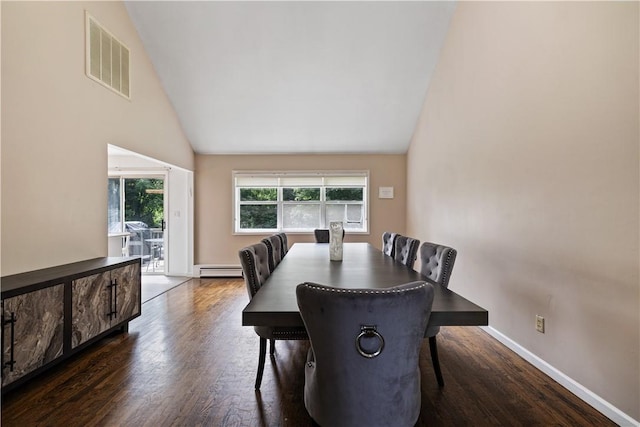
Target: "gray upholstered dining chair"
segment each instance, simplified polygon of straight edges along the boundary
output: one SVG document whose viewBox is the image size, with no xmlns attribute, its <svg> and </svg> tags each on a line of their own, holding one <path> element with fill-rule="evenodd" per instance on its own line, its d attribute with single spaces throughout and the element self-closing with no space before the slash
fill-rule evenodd
<svg viewBox="0 0 640 427">
<path fill-rule="evenodd" d="M 277 235 L 275 234 L 261 240 L 267 247 L 269 255 L 269 269 L 272 273 L 282 260 L 282 239 Z"/>
<path fill-rule="evenodd" d="M 382 250 L 384 254 L 389 256 L 394 257 L 395 252 L 394 247 L 395 240 L 398 235 L 397 233 L 394 233 L 386 231 L 382 235 Z"/>
<path fill-rule="evenodd" d="M 244 248 L 239 251 L 239 256 L 241 263 L 247 291 L 250 299 L 258 292 L 270 275 L 269 263 L 268 261 L 269 255 L 267 247 L 265 243 L 261 242 Z M 260 347 L 258 369 L 255 385 L 256 390 L 260 389 L 263 374 L 266 355 L 266 341 L 270 340 L 270 355 L 274 355 L 275 351 L 275 340 L 294 340 L 309 339 L 304 327 L 278 327 L 254 326 L 255 333 L 260 337 Z"/>
<path fill-rule="evenodd" d="M 279 237 L 281 241 L 281 253 L 283 259 L 286 254 L 287 254 L 288 250 L 288 240 L 287 235 L 283 232 L 275 234 Z"/>
<path fill-rule="evenodd" d="M 328 229 L 315 229 L 314 232 L 316 243 L 329 243 L 330 239 L 330 233 Z M 343 229 L 342 234 L 344 240 L 345 234 L 345 230 Z"/>
<path fill-rule="evenodd" d="M 345 426 L 413 426 L 419 417 L 421 406 L 419 356 L 422 338 L 431 312 L 434 293 L 432 284 L 421 281 L 384 289 L 341 289 L 310 283 L 299 284 L 296 289 L 297 302 L 311 343 L 305 367 L 304 401 L 306 409 L 314 421 L 322 426 L 338 427 Z"/>
<path fill-rule="evenodd" d="M 411 268 L 413 268 L 417 255 L 418 249 L 420 242 L 419 240 L 404 236 L 400 235 L 397 235 L 394 242 L 394 259 L 402 263 Z"/>
<path fill-rule="evenodd" d="M 420 273 L 441 286 L 447 288 L 452 271 L 457 255 L 457 251 L 453 248 L 425 241 L 419 249 L 421 262 Z M 431 326 L 426 329 L 424 337 L 429 339 L 429 344 L 432 362 L 438 384 L 442 387 L 444 383 L 439 363 L 437 348 L 436 336 L 440 330 L 440 326 Z"/>
<path fill-rule="evenodd" d="M 315 229 L 314 231 L 314 235 L 316 243 L 329 243 L 330 234 L 328 229 Z"/>
</svg>

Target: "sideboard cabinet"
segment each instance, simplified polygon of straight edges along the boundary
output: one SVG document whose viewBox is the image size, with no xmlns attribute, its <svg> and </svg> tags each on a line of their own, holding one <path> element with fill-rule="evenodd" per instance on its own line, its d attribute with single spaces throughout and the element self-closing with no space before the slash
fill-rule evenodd
<svg viewBox="0 0 640 427">
<path fill-rule="evenodd" d="M 141 269 L 140 258 L 98 258 L 89 260 L 5 277 L 1 277 L 2 313 L 2 350 L 1 354 L 2 392 L 8 391 L 116 330 L 128 331 L 128 322 L 141 314 Z"/>
</svg>

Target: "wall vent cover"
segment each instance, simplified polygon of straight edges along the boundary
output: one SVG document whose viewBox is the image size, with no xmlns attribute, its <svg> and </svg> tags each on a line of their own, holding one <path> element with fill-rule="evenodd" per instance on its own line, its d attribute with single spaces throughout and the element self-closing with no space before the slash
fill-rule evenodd
<svg viewBox="0 0 640 427">
<path fill-rule="evenodd" d="M 85 27 L 86 37 L 86 75 L 90 78 L 98 82 L 128 99 L 130 99 L 130 50 L 112 34 L 99 24 L 93 17 L 86 13 L 86 23 Z"/>
</svg>

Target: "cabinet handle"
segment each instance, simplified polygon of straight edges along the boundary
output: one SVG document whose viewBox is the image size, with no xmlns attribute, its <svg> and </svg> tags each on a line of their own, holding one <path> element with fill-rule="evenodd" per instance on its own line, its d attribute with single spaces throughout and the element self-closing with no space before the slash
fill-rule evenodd
<svg viewBox="0 0 640 427">
<path fill-rule="evenodd" d="M 109 311 L 107 314 L 111 320 L 117 316 L 117 279 L 113 279 L 115 280 L 107 286 L 109 289 Z"/>
<path fill-rule="evenodd" d="M 113 288 L 113 295 L 114 293 L 113 302 L 113 316 L 117 318 L 117 279 L 114 279 Z"/>
<path fill-rule="evenodd" d="M 14 359 L 14 343 L 15 327 L 16 317 L 14 312 L 12 312 L 10 317 L 7 321 L 3 313 L 2 318 L 2 360 L 2 370 L 7 367 L 9 367 L 11 373 L 16 362 Z M 7 324 L 11 324 L 10 343 L 10 359 L 8 362 L 4 362 L 4 328 Z"/>
<path fill-rule="evenodd" d="M 106 313 L 110 320 L 112 319 L 114 311 L 113 310 L 113 299 L 114 301 L 113 294 L 113 282 L 106 286 L 108 287 L 109 291 L 109 311 Z"/>
</svg>

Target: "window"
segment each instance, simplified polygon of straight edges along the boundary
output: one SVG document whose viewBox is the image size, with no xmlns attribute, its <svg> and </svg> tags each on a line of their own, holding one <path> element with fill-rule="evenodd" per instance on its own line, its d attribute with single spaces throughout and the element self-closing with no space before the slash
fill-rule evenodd
<svg viewBox="0 0 640 427">
<path fill-rule="evenodd" d="M 120 178 L 109 177 L 108 180 L 108 233 L 113 233 L 122 232 L 121 212 L 121 203 Z"/>
<path fill-rule="evenodd" d="M 368 171 L 334 172 L 241 172 L 237 171 L 233 173 L 234 189 L 234 229 L 236 233 L 253 233 L 282 231 L 297 232 L 310 232 L 317 228 L 328 228 L 331 221 L 343 221 L 345 230 L 353 232 L 368 232 L 368 175 Z"/>
<path fill-rule="evenodd" d="M 133 222 L 143 222 L 145 226 L 164 230 L 164 176 L 133 177 L 117 176 L 113 175 L 108 177 L 108 233 L 120 233 L 130 231 L 127 226 Z"/>
</svg>

